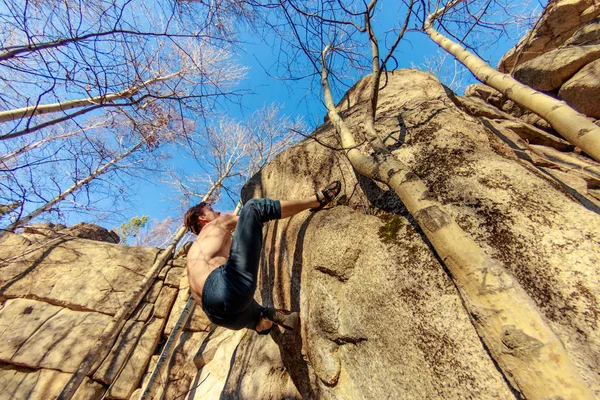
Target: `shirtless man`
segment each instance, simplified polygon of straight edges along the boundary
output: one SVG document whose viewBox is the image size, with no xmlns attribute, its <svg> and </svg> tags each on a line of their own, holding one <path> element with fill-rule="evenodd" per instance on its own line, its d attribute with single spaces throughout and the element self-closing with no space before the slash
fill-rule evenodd
<svg viewBox="0 0 600 400">
<path fill-rule="evenodd" d="M 189 251 L 187 259 L 187 273 L 192 295 L 213 323 L 234 330 L 245 328 L 253 329 L 262 334 L 267 334 L 275 323 L 288 329 L 295 329 L 299 321 L 298 313 L 289 311 L 263 307 L 254 300 L 254 293 L 257 285 L 258 269 L 262 244 L 262 228 L 264 223 L 271 220 L 287 218 L 309 208 L 315 211 L 320 210 L 337 196 L 342 185 L 337 180 L 313 196 L 303 200 L 290 201 L 265 199 L 251 199 L 244 206 L 239 217 L 214 211 L 210 206 L 203 202 L 189 209 L 184 218 L 185 227 L 198 236 Z M 231 233 L 235 229 L 232 239 Z"/>
</svg>

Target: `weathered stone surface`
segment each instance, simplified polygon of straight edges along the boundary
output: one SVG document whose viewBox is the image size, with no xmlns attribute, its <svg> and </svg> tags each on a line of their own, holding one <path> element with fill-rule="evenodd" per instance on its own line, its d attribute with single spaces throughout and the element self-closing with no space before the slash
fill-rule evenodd
<svg viewBox="0 0 600 400">
<path fill-rule="evenodd" d="M 173 260 L 172 261 L 172 265 L 175 267 L 182 268 L 186 268 L 187 260 L 187 259 L 184 255 L 183 257 L 179 257 Z M 187 245 L 194 242 L 187 242 L 186 245 Z"/>
<path fill-rule="evenodd" d="M 548 132 L 552 132 L 556 134 L 552 127 L 551 126 L 548 122 L 537 115 L 533 113 L 527 113 L 520 117 L 520 119 L 526 123 L 534 126 L 540 129 L 544 130 Z"/>
<path fill-rule="evenodd" d="M 140 285 L 157 256 L 159 249 L 123 246 L 84 239 L 74 239 L 56 238 L 46 243 L 43 247 L 32 245 L 27 248 L 36 247 L 34 251 L 27 251 L 0 269 L 0 295 L 7 297 L 20 297 L 24 295 L 79 310 L 92 310 L 109 314 L 113 314 L 123 307 L 123 302 L 130 296 L 132 287 Z"/>
<path fill-rule="evenodd" d="M 21 255 L 32 242 L 21 235 L 8 232 L 0 239 L 0 262 L 2 265 L 6 265 L 11 262 L 13 258 Z"/>
<path fill-rule="evenodd" d="M 201 368 L 190 385 L 190 391 L 187 399 L 191 400 L 210 399 L 216 399 L 220 397 L 226 382 L 233 354 L 241 339 L 246 335 L 251 334 L 248 330 L 233 331 L 217 328 L 216 335 L 226 335 L 219 344 L 210 362 Z"/>
<path fill-rule="evenodd" d="M 300 311 L 302 326 L 300 332 L 277 338 L 283 360 L 301 395 L 308 398 L 509 398 L 513 396 L 474 331 L 457 291 L 413 225 L 399 199 L 384 186 L 375 184 L 354 174 L 346 159 L 308 139 L 281 153 L 246 186 L 242 197 L 302 198 L 335 178 L 344 182 L 342 206 L 312 214 L 303 212 L 290 219 L 271 222 L 264 229 L 265 248 L 261 268 L 261 302 Z M 459 224 L 484 250 L 507 268 L 531 296 L 564 344 L 579 372 L 595 393 L 600 396 L 600 338 L 597 327 L 597 306 L 600 302 L 600 216 L 578 203 L 550 178 L 517 160 L 513 152 L 495 134 L 457 109 L 437 80 L 419 71 L 399 70 L 390 75 L 386 88 L 380 92 L 377 129 L 390 149 L 421 178 Z M 366 93 L 363 79 L 345 97 L 340 108 L 359 144 L 363 138 L 359 126 L 364 120 Z M 328 123 L 314 132 L 323 143 L 336 145 L 335 132 Z"/>
<path fill-rule="evenodd" d="M 175 302 L 172 307 L 171 312 L 167 321 L 164 334 L 168 336 L 177 322 L 185 306 L 190 295 L 188 288 L 187 287 L 179 290 Z M 208 318 L 202 310 L 200 305 L 196 304 L 194 300 L 193 311 L 184 329 L 191 331 L 207 331 L 211 323 Z M 181 279 L 187 281 L 187 277 L 185 276 Z"/>
<path fill-rule="evenodd" d="M 567 40 L 564 44 L 566 46 L 583 45 L 587 45 L 600 44 L 600 18 L 596 18 L 595 20 L 591 21 L 587 24 L 574 33 L 572 37 Z"/>
<path fill-rule="evenodd" d="M 59 394 L 72 376 L 70 373 L 64 373 L 53 370 L 42 369 L 34 370 L 7 365 L 0 365 L 0 386 L 2 390 L 0 394 L 0 398 L 8 400 L 26 399 L 29 400 L 45 400 L 57 398 Z M 104 392 L 104 388 L 100 384 L 93 381 L 86 377 L 81 384 L 73 396 L 73 400 L 96 400 L 101 398 Z"/>
<path fill-rule="evenodd" d="M 570 105 L 574 108 L 590 117 L 600 118 L 600 60 L 597 60 L 584 67 L 560 88 L 558 95 Z"/>
<path fill-rule="evenodd" d="M 120 238 L 114 231 L 110 231 L 98 225 L 85 223 L 79 223 L 70 227 L 60 224 L 56 224 L 49 222 L 27 225 L 23 230 L 23 235 L 37 241 L 51 238 L 64 237 L 73 237 L 93 240 L 116 244 L 120 242 Z"/>
<path fill-rule="evenodd" d="M 465 90 L 464 95 L 467 97 L 473 97 L 478 98 L 494 106 L 500 110 L 506 99 L 502 93 L 491 87 L 487 85 L 481 83 L 469 85 Z"/>
<path fill-rule="evenodd" d="M 164 286 L 161 291 L 156 301 L 154 309 L 155 316 L 159 318 L 168 318 L 172 306 L 177 296 L 179 291 L 175 288 Z"/>
<path fill-rule="evenodd" d="M 498 120 L 493 122 L 497 125 L 502 128 L 511 130 L 529 143 L 543 145 L 563 151 L 573 151 L 575 147 L 565 140 L 549 134 L 542 130 L 520 121 L 512 120 Z"/>
<path fill-rule="evenodd" d="M 168 383 L 164 392 L 164 398 L 169 399 L 184 398 L 184 396 L 191 388 L 192 381 L 196 378 L 198 370 L 194 364 L 193 359 L 202 343 L 208 334 L 207 332 L 183 332 L 178 342 L 176 350 L 172 358 L 172 368 L 169 369 Z"/>
<path fill-rule="evenodd" d="M 146 302 L 141 302 L 136 308 L 130 318 L 132 320 L 144 322 L 148 320 L 154 311 L 154 304 Z"/>
<path fill-rule="evenodd" d="M 457 96 L 453 98 L 453 99 L 457 106 L 469 114 L 473 116 L 480 117 L 484 117 L 492 119 L 500 119 L 509 118 L 510 116 L 506 113 L 489 104 L 483 100 L 479 98 L 475 97 L 465 97 Z"/>
<path fill-rule="evenodd" d="M 176 288 L 178 288 L 181 277 L 183 276 L 184 268 L 178 267 L 173 266 L 168 272 L 166 275 L 164 283 L 169 286 Z"/>
<path fill-rule="evenodd" d="M 553 91 L 559 88 L 576 73 L 587 64 L 599 58 L 600 58 L 600 45 L 591 45 L 589 46 L 567 47 L 557 49 L 543 54 L 527 62 L 520 65 L 514 72 L 514 77 L 523 83 L 542 91 Z"/>
<path fill-rule="evenodd" d="M 164 319 L 154 318 L 143 327 L 141 335 L 135 349 L 132 353 L 125 366 L 109 391 L 109 398 L 118 399 L 129 399 L 135 389 L 139 387 L 140 383 L 160 338 L 165 321 Z"/>
<path fill-rule="evenodd" d="M 165 283 L 161 280 L 157 279 L 149 290 L 144 298 L 144 300 L 150 303 L 154 303 L 157 299 Z"/>
<path fill-rule="evenodd" d="M 302 398 L 294 384 L 281 358 L 280 349 L 273 339 L 267 335 L 263 336 L 250 332 L 243 337 L 238 345 L 231 362 L 231 368 L 221 395 L 221 399 L 229 399 L 233 400 L 242 399 L 298 399 Z"/>
<path fill-rule="evenodd" d="M 122 329 L 118 337 L 109 354 L 94 374 L 93 379 L 107 384 L 111 384 L 120 371 L 121 368 L 128 359 L 133 351 L 137 351 L 136 346 L 140 337 L 144 327 L 144 323 L 140 322 L 128 321 Z"/>
<path fill-rule="evenodd" d="M 47 368 L 59 370 L 65 372 L 74 372 L 81 362 L 88 351 L 96 342 L 105 327 L 111 320 L 110 316 L 93 312 L 86 312 L 74 311 L 38 301 L 26 299 L 12 299 L 5 302 L 3 307 L 0 311 L 0 330 L 2 337 L 0 344 L 0 361 L 35 368 Z"/>
<path fill-rule="evenodd" d="M 188 241 L 178 250 L 174 258 L 176 260 L 181 258 L 185 258 L 187 255 L 187 254 L 193 243 L 193 241 Z"/>
<path fill-rule="evenodd" d="M 117 233 L 111 230 L 110 231 L 100 226 L 93 224 L 79 223 L 71 227 L 64 229 L 59 232 L 62 235 L 67 235 L 80 238 L 93 240 L 117 244 L 120 242 L 120 238 Z"/>
<path fill-rule="evenodd" d="M 517 45 L 506 53 L 500 61 L 497 69 L 502 72 L 510 72 L 515 64 L 519 65 L 533 59 L 539 55 L 557 48 L 570 38 L 580 27 L 600 15 L 600 6 L 596 0 L 550 0 L 539 22 L 535 28 L 531 36 L 527 35 L 521 39 Z"/>
</svg>

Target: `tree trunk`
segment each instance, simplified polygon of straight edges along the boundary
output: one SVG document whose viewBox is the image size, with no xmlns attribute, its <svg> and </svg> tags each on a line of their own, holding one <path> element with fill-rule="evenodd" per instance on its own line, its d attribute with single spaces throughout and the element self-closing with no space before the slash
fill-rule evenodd
<svg viewBox="0 0 600 400">
<path fill-rule="evenodd" d="M 424 183 L 375 139 L 375 156 L 367 156 L 358 150 L 352 134 L 337 112 L 329 87 L 325 59 L 328 48 L 322 54 L 322 82 L 329 117 L 340 137 L 352 166 L 362 175 L 388 184 L 398 195 L 409 211 L 413 215 L 451 274 L 478 333 L 514 388 L 522 392 L 527 398 L 536 399 L 560 398 L 569 399 L 593 399 L 592 395 L 576 371 L 560 341 L 547 324 L 534 303 L 517 281 L 506 271 L 501 264 L 487 255 L 458 225 L 439 203 L 433 199 Z"/>
<path fill-rule="evenodd" d="M 508 74 L 501 73 L 495 70 L 474 54 L 470 52 L 441 34 L 433 28 L 433 20 L 448 10 L 464 0 L 458 0 L 428 16 L 424 24 L 425 30 L 429 37 L 453 56 L 472 72 L 477 79 L 499 91 L 508 98 L 537 114 L 549 122 L 552 127 L 568 141 L 582 150 L 596 160 L 600 162 L 600 128 L 585 116 L 579 113 L 562 101 L 555 99 L 517 81 Z"/>
<path fill-rule="evenodd" d="M 129 98 L 136 94 L 139 90 L 154 83 L 171 79 L 179 73 L 173 73 L 168 75 L 150 79 L 138 85 L 133 86 L 120 92 L 110 93 L 93 97 L 43 105 L 35 105 L 18 109 L 4 111 L 0 112 L 0 123 L 31 116 L 56 112 L 65 111 L 71 109 L 108 103 L 117 100 L 125 98 Z"/>
</svg>

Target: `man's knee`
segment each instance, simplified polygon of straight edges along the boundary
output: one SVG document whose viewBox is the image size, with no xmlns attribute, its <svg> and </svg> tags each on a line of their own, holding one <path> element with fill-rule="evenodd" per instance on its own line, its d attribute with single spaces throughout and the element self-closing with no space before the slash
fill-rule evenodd
<svg viewBox="0 0 600 400">
<path fill-rule="evenodd" d="M 271 199 L 265 198 L 252 198 L 246 202 L 242 211 L 256 213 L 262 219 L 266 221 L 280 218 L 281 215 L 280 210 L 280 205 L 279 201 L 275 201 Z"/>
</svg>

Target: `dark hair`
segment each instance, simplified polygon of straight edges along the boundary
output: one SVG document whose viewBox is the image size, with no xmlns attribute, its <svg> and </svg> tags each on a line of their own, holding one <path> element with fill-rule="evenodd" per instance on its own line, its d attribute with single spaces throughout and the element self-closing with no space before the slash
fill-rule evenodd
<svg viewBox="0 0 600 400">
<path fill-rule="evenodd" d="M 204 207 L 208 206 L 206 202 L 202 202 L 190 208 L 186 213 L 184 217 L 184 224 L 187 230 L 191 231 L 194 234 L 198 235 L 202 227 L 199 223 L 197 217 L 203 215 Z"/>
</svg>

